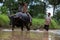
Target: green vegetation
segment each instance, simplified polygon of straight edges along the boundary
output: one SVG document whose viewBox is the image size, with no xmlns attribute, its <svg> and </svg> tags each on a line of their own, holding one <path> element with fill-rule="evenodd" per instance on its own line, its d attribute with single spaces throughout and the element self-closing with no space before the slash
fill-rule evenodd
<svg viewBox="0 0 60 40">
<path fill-rule="evenodd" d="M 4 14 L 0 14 L 0 26 L 4 26 L 4 27 L 9 25 L 9 20 L 8 16 Z"/>
<path fill-rule="evenodd" d="M 33 17 L 32 24 L 32 29 L 37 29 L 41 27 L 42 26 L 43 28 L 44 24 L 44 19 L 34 18 Z"/>
<path fill-rule="evenodd" d="M 50 28 L 53 29 L 60 29 L 60 25 L 57 24 L 59 23 L 54 20 L 51 20 L 51 23 Z"/>
</svg>

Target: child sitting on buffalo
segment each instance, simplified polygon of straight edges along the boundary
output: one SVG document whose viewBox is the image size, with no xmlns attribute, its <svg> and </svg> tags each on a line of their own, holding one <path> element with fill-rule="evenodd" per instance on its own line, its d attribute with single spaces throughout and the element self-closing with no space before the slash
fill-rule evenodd
<svg viewBox="0 0 60 40">
<path fill-rule="evenodd" d="M 27 12 L 27 3 L 23 3 L 22 6 L 22 12 L 20 12 L 20 11 L 15 14 L 15 17 L 18 18 L 18 17 L 24 22 L 22 23 L 23 25 L 21 28 L 22 31 L 24 26 L 26 26 L 27 30 L 30 30 L 30 27 L 28 27 L 28 23 L 30 23 L 31 26 L 32 22 L 32 19 L 31 15 Z M 26 25 L 26 23 L 27 23 L 27 24 Z"/>
</svg>

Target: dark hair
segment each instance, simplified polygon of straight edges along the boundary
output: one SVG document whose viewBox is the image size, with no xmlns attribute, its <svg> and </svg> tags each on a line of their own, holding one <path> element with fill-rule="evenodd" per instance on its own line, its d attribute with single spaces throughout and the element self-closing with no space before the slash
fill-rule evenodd
<svg viewBox="0 0 60 40">
<path fill-rule="evenodd" d="M 21 4 L 23 5 L 21 6 L 25 6 L 26 3 L 27 6 L 27 3 L 25 2 Z"/>
<path fill-rule="evenodd" d="M 51 13 L 47 13 L 50 15 L 51 15 Z"/>
<path fill-rule="evenodd" d="M 19 1 L 19 6 L 21 9 L 18 8 L 18 12 L 21 12 L 24 5 L 25 7 L 25 4 L 28 4 L 25 2 L 20 3 Z"/>
</svg>

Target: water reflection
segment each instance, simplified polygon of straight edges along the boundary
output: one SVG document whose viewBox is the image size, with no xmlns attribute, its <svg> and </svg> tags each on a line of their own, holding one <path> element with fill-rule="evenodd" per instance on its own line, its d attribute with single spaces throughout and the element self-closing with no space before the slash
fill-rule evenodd
<svg viewBox="0 0 60 40">
<path fill-rule="evenodd" d="M 52 33 L 53 32 L 41 31 L 43 32 L 39 32 L 33 31 L 35 32 L 29 31 L 1 31 L 0 29 L 0 33 L 1 37 L 0 35 L 0 40 L 2 39 L 5 40 L 60 40 L 60 35 Z"/>
<path fill-rule="evenodd" d="M 44 31 L 43 34 L 44 32 L 43 36 L 43 40 L 49 40 L 48 37 L 49 39 L 49 35 L 48 31 Z"/>
<path fill-rule="evenodd" d="M 12 31 L 11 37 L 12 35 L 11 39 L 14 40 L 30 40 L 30 31 Z"/>
<path fill-rule="evenodd" d="M 60 40 L 60 35 L 52 33 L 50 33 L 50 36 L 51 40 Z"/>
</svg>

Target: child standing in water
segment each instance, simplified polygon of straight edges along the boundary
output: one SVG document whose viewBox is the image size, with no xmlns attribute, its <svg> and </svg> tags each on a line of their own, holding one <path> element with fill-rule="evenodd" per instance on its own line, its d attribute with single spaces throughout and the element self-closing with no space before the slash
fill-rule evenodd
<svg viewBox="0 0 60 40">
<path fill-rule="evenodd" d="M 51 14 L 49 12 L 46 18 L 45 19 L 45 23 L 44 28 L 47 32 L 49 30 L 49 26 L 51 22 Z"/>
</svg>

